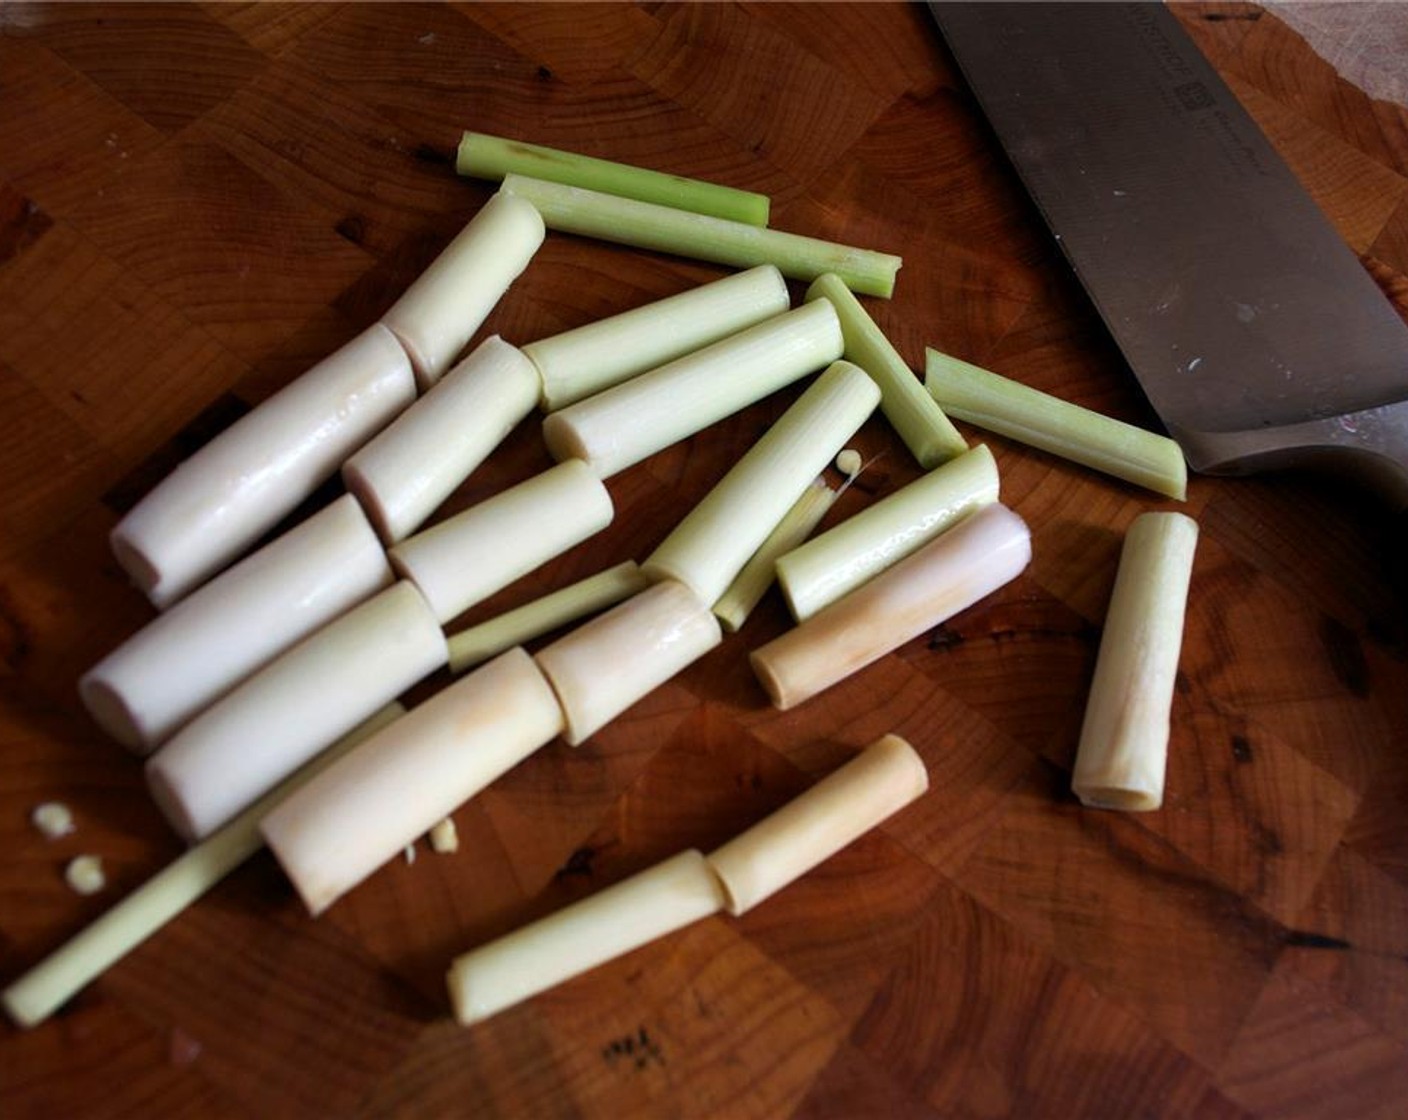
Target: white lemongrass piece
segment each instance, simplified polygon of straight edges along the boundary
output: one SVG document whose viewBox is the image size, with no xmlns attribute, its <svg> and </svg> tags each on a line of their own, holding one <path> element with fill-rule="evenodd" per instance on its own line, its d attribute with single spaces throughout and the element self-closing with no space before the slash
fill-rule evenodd
<svg viewBox="0 0 1408 1120">
<path fill-rule="evenodd" d="M 84 675 L 79 684 L 81 698 L 96 722 L 117 740 L 142 755 L 149 752 L 216 699 L 287 648 L 392 582 L 392 573 L 378 538 L 353 497 L 345 494 L 203 586 L 146 625 Z"/>
<path fill-rule="evenodd" d="M 480 601 L 607 526 L 613 517 L 612 499 L 598 477 L 580 460 L 567 460 L 401 542 L 388 553 L 395 570 L 416 584 L 442 624 Z"/>
<path fill-rule="evenodd" d="M 798 498 L 873 411 L 881 395 L 873 380 L 853 364 L 839 360 L 827 368 L 687 515 L 644 562 L 641 569 L 653 580 L 674 579 L 690 587 L 703 603 L 714 604 Z"/>
<path fill-rule="evenodd" d="M 864 464 L 861 454 L 853 448 L 845 448 L 837 456 L 835 462 L 836 468 L 849 479 L 853 479 L 860 473 Z"/>
<path fill-rule="evenodd" d="M 64 803 L 56 801 L 47 801 L 38 805 L 31 811 L 30 820 L 34 827 L 48 840 L 54 840 L 72 834 L 76 828 L 72 812 Z"/>
<path fill-rule="evenodd" d="M 118 561 L 155 606 L 165 608 L 229 564 L 330 477 L 346 459 L 415 399 L 415 380 L 406 353 L 387 328 L 376 324 L 253 409 L 180 465 L 140 501 L 112 530 L 111 546 Z"/>
<path fill-rule="evenodd" d="M 751 665 L 776 707 L 784 711 L 798 705 L 982 599 L 1020 574 L 1031 558 L 1030 536 L 1026 524 L 1008 508 L 996 502 L 981 509 L 945 533 L 789 631 L 750 653 Z"/>
<path fill-rule="evenodd" d="M 724 593 L 714 604 L 712 609 L 725 631 L 732 633 L 741 627 L 776 578 L 776 559 L 794 549 L 807 539 L 830 508 L 837 494 L 822 479 L 814 479 L 759 547 Z"/>
<path fill-rule="evenodd" d="M 452 817 L 447 816 L 432 826 L 428 834 L 428 840 L 433 851 L 439 854 L 449 854 L 459 851 L 459 841 L 457 828 Z"/>
<path fill-rule="evenodd" d="M 1136 517 L 1126 536 L 1102 636 L 1073 771 L 1072 789 L 1086 806 L 1145 812 L 1160 808 L 1163 798 L 1171 709 L 1198 530 L 1195 520 L 1175 512 L 1149 512 Z"/>
<path fill-rule="evenodd" d="M 107 882 L 105 873 L 103 869 L 101 857 L 91 854 L 82 854 L 70 860 L 65 869 L 65 880 L 72 890 L 81 895 L 93 895 L 104 889 Z"/>
<path fill-rule="evenodd" d="M 444 664 L 448 655 L 443 634 L 432 612 L 412 584 L 403 581 L 376 595 L 286 651 L 186 725 L 147 761 L 147 781 L 155 800 L 177 832 L 190 841 L 208 835 L 378 709 Z"/>
<path fill-rule="evenodd" d="M 446 978 L 456 1019 L 465 1026 L 475 1023 L 723 909 L 722 889 L 704 857 L 697 850 L 689 850 L 542 919 L 456 957 Z"/>
<path fill-rule="evenodd" d="M 381 322 L 393 332 L 409 354 L 421 389 L 427 389 L 446 372 L 513 282 L 522 273 L 545 238 L 545 228 L 541 217 L 529 201 L 501 192 L 495 194 L 383 316 Z"/>
<path fill-rule="evenodd" d="M 73 995 L 186 908 L 263 846 L 258 826 L 261 817 L 302 784 L 368 736 L 404 713 L 400 704 L 389 704 L 221 829 L 183 854 L 0 992 L 0 1003 L 16 1024 L 30 1028 L 47 1018 Z"/>
<path fill-rule="evenodd" d="M 775 266 L 762 265 L 525 346 L 522 351 L 534 362 L 542 378 L 541 403 L 545 410 L 556 410 L 710 344 L 788 310 L 789 296 L 785 281 Z"/>
<path fill-rule="evenodd" d="M 724 887 L 729 913 L 738 917 L 812 869 L 922 795 L 928 788 L 928 774 L 921 757 L 907 741 L 890 733 L 869 746 L 857 756 L 756 825 L 706 857 Z"/>
<path fill-rule="evenodd" d="M 343 464 L 342 475 L 347 488 L 356 495 L 387 546 L 395 544 L 420 526 L 535 407 L 542 385 L 534 364 L 519 350 L 495 335 L 485 340 L 386 429 Z"/>
<path fill-rule="evenodd" d="M 1186 496 L 1187 466 L 1180 447 L 1169 438 L 1101 414 L 929 348 L 926 353 L 926 389 L 953 417 L 1182 501 Z"/>
<path fill-rule="evenodd" d="M 999 482 L 995 460 L 986 445 L 977 445 L 777 559 L 777 577 L 793 616 L 800 622 L 911 553 L 977 509 L 998 500 Z"/>
<path fill-rule="evenodd" d="M 722 641 L 720 626 L 711 611 L 685 585 L 668 580 L 648 588 L 554 642 L 534 656 L 561 702 L 566 726 L 562 737 L 571 745 L 578 745 L 623 711 Z"/>
<path fill-rule="evenodd" d="M 461 673 L 517 645 L 521 645 L 618 603 L 650 586 L 651 582 L 633 561 L 628 560 L 449 637 L 449 667 L 452 673 Z"/>
<path fill-rule="evenodd" d="M 841 329 L 829 302 L 796 308 L 548 415 L 543 423 L 543 435 L 555 459 L 582 458 L 602 477 L 607 478 L 658 451 L 694 434 L 840 357 L 842 344 Z"/>
<path fill-rule="evenodd" d="M 446 816 L 557 735 L 563 725 L 562 712 L 549 685 L 529 655 L 517 647 L 450 685 L 333 765 L 265 817 L 261 828 L 266 841 L 311 913 L 317 915 L 416 840 Z"/>
</svg>

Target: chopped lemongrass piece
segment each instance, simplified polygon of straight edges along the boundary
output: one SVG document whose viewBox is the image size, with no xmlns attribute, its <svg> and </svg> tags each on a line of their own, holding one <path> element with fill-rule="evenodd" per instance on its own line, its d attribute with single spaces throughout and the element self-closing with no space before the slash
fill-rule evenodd
<svg viewBox="0 0 1408 1120">
<path fill-rule="evenodd" d="M 1171 708 L 1198 529 L 1196 521 L 1180 513 L 1152 512 L 1137 516 L 1127 533 L 1107 615 L 1077 751 L 1072 780 L 1072 789 L 1088 807 L 1143 811 L 1159 809 L 1163 798 Z"/>
<path fill-rule="evenodd" d="M 720 340 L 788 310 L 790 297 L 784 280 L 776 267 L 762 265 L 524 346 L 523 351 L 535 364 L 542 380 L 541 405 L 551 412 Z"/>
<path fill-rule="evenodd" d="M 459 851 L 459 842 L 457 828 L 452 817 L 445 817 L 434 825 L 428 833 L 428 840 L 432 850 L 438 854 L 449 854 Z"/>
<path fill-rule="evenodd" d="M 348 612 L 275 659 L 186 725 L 147 761 L 147 781 L 155 800 L 178 833 L 187 839 L 199 839 L 214 831 L 366 718 L 444 664 L 448 655 L 443 633 L 428 605 L 412 584 L 402 581 Z"/>
<path fill-rule="evenodd" d="M 1026 567 L 1031 555 L 1029 532 L 1020 517 L 997 503 L 986 506 L 928 544 L 750 655 L 754 671 L 779 710 L 792 708 L 965 609 L 1013 579 Z"/>
<path fill-rule="evenodd" d="M 457 149 L 456 171 L 461 176 L 500 180 L 509 174 L 525 175 L 541 180 L 574 186 L 761 227 L 767 225 L 771 200 L 765 195 L 487 134 L 465 131 Z"/>
<path fill-rule="evenodd" d="M 511 933 L 456 957 L 446 979 L 456 1018 L 463 1025 L 474 1024 L 565 981 L 721 910 L 724 902 L 720 884 L 699 851 L 689 850 Z"/>
<path fill-rule="evenodd" d="M 805 298 L 808 302 L 826 300 L 836 308 L 845 342 L 844 356 L 862 368 L 875 379 L 882 391 L 881 410 L 922 467 L 929 469 L 963 452 L 968 446 L 963 438 L 853 294 L 841 276 L 829 274 L 820 277 L 810 286 Z"/>
<path fill-rule="evenodd" d="M 612 606 L 647 588 L 652 582 L 641 573 L 637 563 L 629 560 L 449 637 L 449 667 L 452 674 L 463 672 L 507 650 Z"/>
<path fill-rule="evenodd" d="M 65 869 L 65 880 L 72 890 L 81 895 L 90 895 L 100 892 L 106 885 L 106 879 L 100 856 L 85 854 L 76 857 L 69 862 Z"/>
<path fill-rule="evenodd" d="M 737 632 L 775 579 L 777 558 L 794 549 L 807 539 L 832 505 L 837 494 L 820 479 L 815 479 L 805 490 L 751 557 L 725 592 L 713 605 L 713 611 L 726 632 Z"/>
<path fill-rule="evenodd" d="M 795 799 L 706 857 L 724 887 L 729 914 L 739 916 L 771 896 L 916 799 L 928 789 L 928 774 L 922 759 L 908 742 L 895 735 L 886 735 Z"/>
<path fill-rule="evenodd" d="M 652 579 L 674 579 L 690 587 L 703 603 L 714 604 L 801 494 L 874 410 L 881 394 L 872 379 L 850 362 L 838 361 L 829 366 L 667 536 L 642 565 L 642 571 Z"/>
<path fill-rule="evenodd" d="M 921 477 L 781 557 L 777 561 L 777 578 L 793 616 L 800 622 L 911 553 L 978 508 L 997 500 L 999 489 L 997 467 L 988 447 L 980 444 Z"/>
<path fill-rule="evenodd" d="M 414 864 L 417 856 L 417 850 L 414 842 L 410 842 L 404 847 L 402 853 L 405 861 L 407 865 Z"/>
<path fill-rule="evenodd" d="M 550 452 L 559 460 L 578 458 L 586 460 L 601 478 L 608 477 L 738 411 L 838 358 L 843 344 L 839 324 L 829 303 L 796 308 L 546 416 L 542 430 Z"/>
<path fill-rule="evenodd" d="M 832 272 L 857 292 L 889 298 L 903 260 L 898 256 L 717 218 L 594 191 L 511 174 L 504 178 L 502 190 L 533 203 L 550 229 L 742 268 L 771 263 L 790 279 L 809 280 Z"/>
<path fill-rule="evenodd" d="M 1187 469 L 1183 454 L 1174 440 L 1093 411 L 929 348 L 926 363 L 926 388 L 948 413 L 966 422 L 1182 501 L 1186 497 Z"/>
<path fill-rule="evenodd" d="M 471 606 L 606 527 L 613 518 L 613 505 L 605 486 L 584 462 L 570 459 L 493 496 L 401 542 L 388 553 L 395 570 L 415 583 L 441 623 L 450 621 Z"/>
<path fill-rule="evenodd" d="M 71 810 L 63 802 L 49 801 L 40 804 L 33 809 L 30 816 L 31 824 L 48 840 L 54 840 L 72 834 L 76 827 Z"/>
<path fill-rule="evenodd" d="M 516 648 L 458 680 L 358 747 L 270 812 L 260 826 L 267 843 L 312 914 L 317 915 L 481 790 L 556 736 L 563 726 L 562 710 L 542 673 L 524 650 Z"/>
<path fill-rule="evenodd" d="M 845 448 L 836 456 L 835 463 L 836 469 L 849 479 L 853 479 L 858 476 L 864 465 L 861 454 L 853 448 Z"/>
<path fill-rule="evenodd" d="M 452 364 L 515 279 L 522 273 L 545 238 L 545 225 L 534 207 L 523 199 L 501 192 L 496 193 L 382 317 L 382 323 L 395 333 L 409 355 L 422 390 L 435 383 Z"/>
<path fill-rule="evenodd" d="M 382 709 L 208 839 L 188 850 L 1 992 L 0 1002 L 16 1024 L 28 1028 L 44 1020 L 80 989 L 190 905 L 263 845 L 258 822 L 279 802 L 358 743 L 404 713 L 399 703 Z"/>
</svg>

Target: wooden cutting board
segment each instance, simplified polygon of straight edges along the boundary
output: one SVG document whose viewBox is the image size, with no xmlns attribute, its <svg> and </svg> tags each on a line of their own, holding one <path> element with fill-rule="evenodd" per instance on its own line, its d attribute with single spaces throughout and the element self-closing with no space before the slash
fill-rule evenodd
<svg viewBox="0 0 1408 1120">
<path fill-rule="evenodd" d="M 37 1030 L 0 1027 L 0 1116 L 26 1116 L 1401 1117 L 1408 1106 L 1408 646 L 1386 578 L 1382 509 L 1364 495 L 1312 477 L 1193 481 L 1184 508 L 1202 527 L 1177 694 L 1165 808 L 1144 817 L 1085 811 L 1069 795 L 1069 769 L 1123 530 L 1137 513 L 1176 504 L 970 429 L 998 456 L 1005 500 L 1031 524 L 1036 557 L 1025 576 L 940 629 L 789 714 L 774 712 L 748 670 L 745 653 L 788 625 L 781 603 L 769 597 L 744 630 L 577 750 L 555 742 L 455 814 L 462 850 L 389 865 L 317 921 L 309 920 L 269 855 L 262 853 Z M 867 304 L 912 366 L 930 344 L 1073 400 L 1147 426 L 1154 420 L 1004 162 L 919 5 L 704 5 L 124 5 L 0 7 L 0 688 L 0 984 L 9 982 L 180 851 L 144 792 L 140 762 L 96 730 L 76 702 L 75 679 L 152 614 L 109 557 L 105 536 L 121 513 L 183 455 L 375 319 L 488 197 L 489 186 L 456 179 L 450 157 L 462 128 L 500 133 L 770 193 L 777 227 L 904 254 L 896 298 Z M 690 846 L 708 850 L 888 731 L 908 737 L 930 768 L 925 798 L 742 920 L 714 917 L 470 1030 L 451 1022 L 441 976 L 453 955 Z M 1408 291 L 1408 110 L 1367 99 L 1255 5 L 1180 5 L 1178 15 L 1387 291 Z M 785 392 L 611 480 L 615 525 L 477 610 L 482 617 L 626 557 L 642 558 L 792 398 Z M 553 235 L 484 328 L 520 344 L 719 276 L 713 267 Z M 855 444 L 873 462 L 832 513 L 851 514 L 919 473 L 883 422 L 870 421 Z M 550 465 L 532 419 L 451 500 L 457 509 Z M 90 899 L 69 892 L 61 872 L 78 852 L 101 854 L 111 881 Z M 78 832 L 48 843 L 27 822 L 32 806 L 52 797 L 74 808 Z"/>
</svg>

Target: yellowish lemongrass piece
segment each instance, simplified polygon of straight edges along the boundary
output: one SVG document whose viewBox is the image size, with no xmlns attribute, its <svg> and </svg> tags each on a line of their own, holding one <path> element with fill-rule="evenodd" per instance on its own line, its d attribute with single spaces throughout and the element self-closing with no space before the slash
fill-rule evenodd
<svg viewBox="0 0 1408 1120">
<path fill-rule="evenodd" d="M 65 880 L 71 889 L 81 895 L 90 895 L 98 893 L 106 887 L 107 880 L 103 869 L 101 857 L 91 854 L 82 854 L 70 860 L 65 869 Z"/>
<path fill-rule="evenodd" d="M 849 479 L 855 478 L 860 472 L 864 464 L 861 454 L 853 448 L 845 448 L 836 456 L 835 465 L 837 469 Z"/>
<path fill-rule="evenodd" d="M 507 935 L 456 957 L 446 978 L 456 1020 L 465 1025 L 476 1023 L 561 983 L 721 910 L 724 901 L 720 886 L 703 855 L 691 849 Z"/>
<path fill-rule="evenodd" d="M 926 388 L 947 412 L 961 420 L 1182 501 L 1186 497 L 1187 465 L 1181 450 L 1173 440 L 1082 407 L 929 348 L 926 352 Z"/>
<path fill-rule="evenodd" d="M 30 820 L 34 827 L 48 840 L 54 840 L 72 834 L 76 828 L 72 812 L 64 803 L 56 801 L 47 801 L 38 805 L 31 811 Z"/>
<path fill-rule="evenodd" d="M 1149 512 L 1136 517 L 1126 536 L 1104 628 L 1074 766 L 1071 788 L 1088 807 L 1141 811 L 1158 810 L 1163 800 L 1171 709 L 1198 530 L 1195 520 L 1177 512 Z"/>
<path fill-rule="evenodd" d="M 724 887 L 729 914 L 741 915 L 776 893 L 918 798 L 928 787 L 928 775 L 922 759 L 908 742 L 892 734 L 882 737 L 840 768 L 757 824 L 706 857 Z"/>
<path fill-rule="evenodd" d="M 428 833 L 428 839 L 432 850 L 438 854 L 449 854 L 459 851 L 459 840 L 456 824 L 452 817 L 446 817 L 434 825 Z"/>
</svg>

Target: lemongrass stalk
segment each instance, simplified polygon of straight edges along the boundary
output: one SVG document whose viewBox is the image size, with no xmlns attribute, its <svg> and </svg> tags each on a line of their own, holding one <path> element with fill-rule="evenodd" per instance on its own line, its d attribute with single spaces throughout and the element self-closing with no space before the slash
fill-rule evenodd
<svg viewBox="0 0 1408 1120">
<path fill-rule="evenodd" d="M 844 356 L 862 368 L 875 379 L 882 391 L 881 410 L 922 467 L 930 469 L 963 452 L 967 444 L 940 407 L 914 374 L 840 276 L 829 274 L 820 277 L 810 286 L 805 297 L 807 301 L 827 300 L 836 308 L 845 342 Z"/>
<path fill-rule="evenodd" d="M 533 203 L 550 229 L 741 268 L 770 263 L 791 279 L 810 280 L 831 271 L 857 292 L 889 298 L 902 260 L 899 256 L 707 216 L 576 187 L 510 174 L 503 181 L 502 190 Z"/>
<path fill-rule="evenodd" d="M 541 406 L 548 411 L 556 410 L 720 340 L 789 309 L 789 294 L 783 277 L 772 265 L 762 265 L 522 347 L 538 369 L 542 381 Z"/>
<path fill-rule="evenodd" d="M 158 609 L 167 607 L 228 565 L 338 470 L 343 461 L 415 399 L 415 381 L 407 355 L 387 328 L 375 324 L 262 403 L 182 463 L 125 515 L 111 533 L 111 547 L 120 564 Z"/>
<path fill-rule="evenodd" d="M 927 545 L 749 655 L 755 672 L 776 707 L 784 711 L 796 706 L 970 606 L 1017 576 L 1031 559 L 1030 537 L 1024 521 L 1002 504 L 987 505 Z"/>
<path fill-rule="evenodd" d="M 535 365 L 519 350 L 494 335 L 484 341 L 408 409 L 342 466 L 343 483 L 359 499 L 383 541 L 390 547 L 416 530 L 488 456 L 533 409 L 542 387 Z"/>
<path fill-rule="evenodd" d="M 378 539 L 353 496 L 346 494 L 189 595 L 121 644 L 81 678 L 78 692 L 95 721 L 118 741 L 144 756 L 218 697 L 294 643 L 391 583 L 392 573 Z"/>
<path fill-rule="evenodd" d="M 568 745 L 578 745 L 645 695 L 720 643 L 722 635 L 716 618 L 685 585 L 667 580 L 640 592 L 547 646 L 534 657 L 561 702 L 566 726 L 563 736 Z"/>
<path fill-rule="evenodd" d="M 558 460 L 578 458 L 587 461 L 601 478 L 608 477 L 738 411 L 840 357 L 842 341 L 839 323 L 828 303 L 791 310 L 546 416 L 542 430 L 550 452 Z"/>
<path fill-rule="evenodd" d="M 608 491 L 589 467 L 579 460 L 568 460 L 493 496 L 401 542 L 388 553 L 395 571 L 415 583 L 441 623 L 450 621 L 471 606 L 609 525 L 614 511 Z"/>
<path fill-rule="evenodd" d="M 311 913 L 316 916 L 481 790 L 557 735 L 563 724 L 562 711 L 549 685 L 527 652 L 516 647 L 449 686 L 327 769 L 264 818 L 261 828 L 266 841 Z"/>
<path fill-rule="evenodd" d="M 1079 742 L 1072 780 L 1072 789 L 1086 806 L 1134 811 L 1152 811 L 1162 806 L 1172 703 L 1198 528 L 1194 520 L 1180 513 L 1152 512 L 1137 516 L 1126 535 L 1107 615 Z"/>
<path fill-rule="evenodd" d="M 725 631 L 732 633 L 739 630 L 775 579 L 777 558 L 793 550 L 807 539 L 831 507 L 837 494 L 819 477 L 807 487 L 748 561 L 725 592 L 713 605 L 713 611 Z"/>
<path fill-rule="evenodd" d="M 1180 448 L 1172 439 L 1103 415 L 932 349 L 926 351 L 926 388 L 947 412 L 959 419 L 1178 500 L 1186 497 L 1187 466 Z"/>
<path fill-rule="evenodd" d="M 341 616 L 275 659 L 194 719 L 147 760 L 146 775 L 151 794 L 177 832 L 189 841 L 206 837 L 378 709 L 444 664 L 448 653 L 438 622 L 414 586 L 402 581 Z"/>
<path fill-rule="evenodd" d="M 741 915 L 776 893 L 918 798 L 928 789 L 928 774 L 922 759 L 908 742 L 892 734 L 882 737 L 837 770 L 751 828 L 706 857 L 723 885 L 730 915 Z"/>
<path fill-rule="evenodd" d="M 983 505 L 996 501 L 1000 489 L 994 457 L 985 445 L 978 445 L 926 474 L 781 557 L 777 560 L 777 578 L 793 616 L 799 623 L 911 553 Z"/>
<path fill-rule="evenodd" d="M 612 606 L 649 587 L 651 581 L 644 576 L 635 562 L 628 560 L 449 637 L 449 668 L 452 673 L 462 673 L 503 652 Z"/>
<path fill-rule="evenodd" d="M 673 579 L 685 584 L 705 603 L 715 603 L 791 506 L 873 411 L 880 397 L 878 387 L 860 368 L 840 360 L 829 367 L 687 515 L 643 563 L 642 570 L 652 579 Z"/>
<path fill-rule="evenodd" d="M 325 768 L 403 713 L 400 703 L 383 708 L 210 837 L 187 851 L 3 990 L 0 1001 L 11 1018 L 20 1027 L 32 1027 L 46 1019 L 76 993 L 198 899 L 264 845 L 258 826 L 262 817 Z"/>
<path fill-rule="evenodd" d="M 705 859 L 698 851 L 689 850 L 531 924 L 456 957 L 446 980 L 456 1019 L 463 1025 L 473 1024 L 723 909 L 723 891 Z"/>
<path fill-rule="evenodd" d="M 510 173 L 620 196 L 761 227 L 768 225 L 770 201 L 766 195 L 491 135 L 466 130 L 457 149 L 456 172 L 462 176 L 500 181 Z"/>
<path fill-rule="evenodd" d="M 545 227 L 535 208 L 523 199 L 500 192 L 495 194 L 383 316 L 381 321 L 396 335 L 410 356 L 420 388 L 427 389 L 446 372 L 516 278 L 524 271 L 544 239 Z"/>
</svg>

